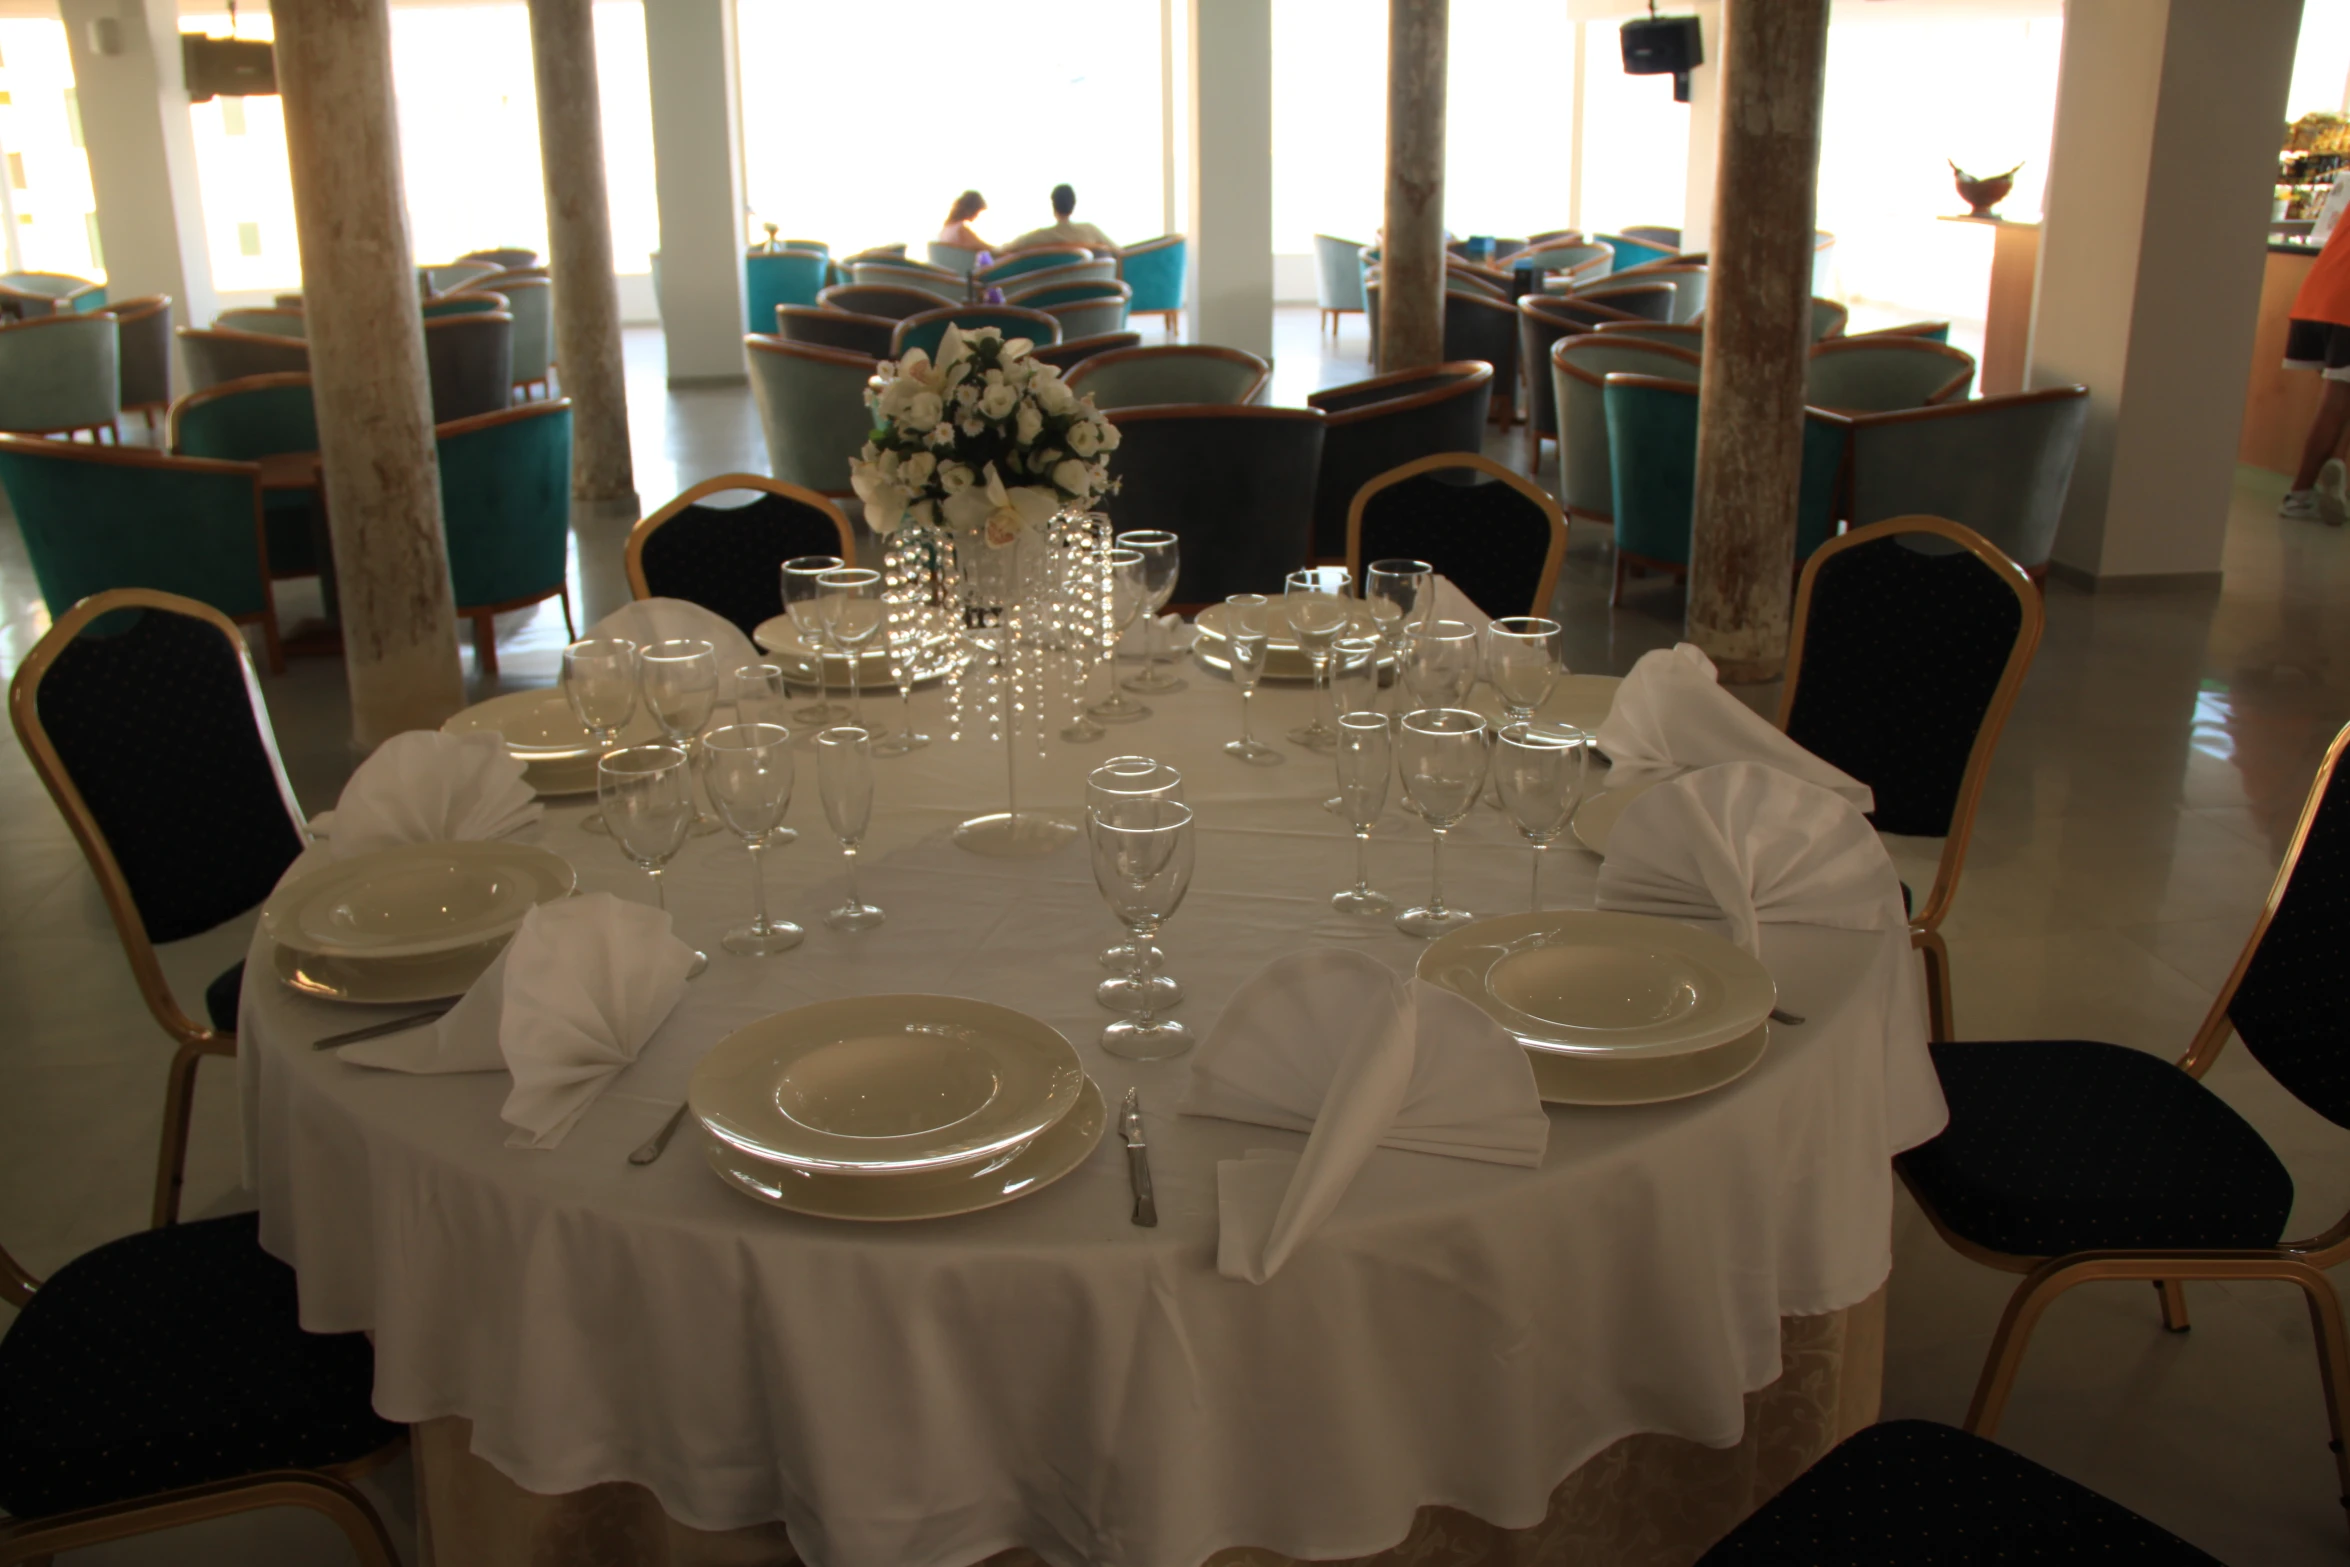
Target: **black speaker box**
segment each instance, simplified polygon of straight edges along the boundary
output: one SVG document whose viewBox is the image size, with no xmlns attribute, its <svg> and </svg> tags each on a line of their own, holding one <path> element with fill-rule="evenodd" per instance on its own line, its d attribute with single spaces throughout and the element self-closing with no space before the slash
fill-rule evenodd
<svg viewBox="0 0 2350 1567">
<path fill-rule="evenodd" d="M 1639 18 L 1625 22 L 1621 29 L 1623 68 L 1627 74 L 1684 74 L 1703 63 L 1700 22 L 1696 16 Z"/>
</svg>

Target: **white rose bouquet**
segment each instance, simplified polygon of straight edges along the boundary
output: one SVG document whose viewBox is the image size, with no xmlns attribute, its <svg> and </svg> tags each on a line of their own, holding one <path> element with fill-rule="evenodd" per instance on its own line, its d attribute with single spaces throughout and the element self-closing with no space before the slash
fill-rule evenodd
<svg viewBox="0 0 2350 1567">
<path fill-rule="evenodd" d="M 878 367 L 865 396 L 875 418 L 874 431 L 851 466 L 852 483 L 873 532 L 889 535 L 906 521 L 967 536 L 979 533 L 993 549 L 1008 546 L 1026 529 L 1041 527 L 1064 507 L 1085 508 L 1111 487 L 1106 463 L 1120 436 L 1086 398 L 1070 392 L 1056 367 L 1031 359 L 1029 339 L 1005 339 L 1000 329 L 947 327 L 934 360 L 919 349 Z"/>
</svg>

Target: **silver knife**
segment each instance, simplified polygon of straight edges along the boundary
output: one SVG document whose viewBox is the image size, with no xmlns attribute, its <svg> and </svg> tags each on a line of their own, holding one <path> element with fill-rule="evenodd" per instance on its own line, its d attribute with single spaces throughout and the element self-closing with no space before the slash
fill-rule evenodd
<svg viewBox="0 0 2350 1567">
<path fill-rule="evenodd" d="M 454 1002 L 432 1009 L 322 1038 L 312 1047 L 316 1050 L 323 1051 L 400 1032 L 437 1020 L 453 1008 Z"/>
<path fill-rule="evenodd" d="M 1130 1217 L 1136 1226 L 1155 1227 L 1158 1223 L 1150 1170 L 1139 1110 L 1138 1088 L 1129 1087 L 1123 1100 L 1119 1125 L 1121 1135 L 1126 1143 L 1131 1183 L 1134 1191 L 1134 1206 Z"/>
<path fill-rule="evenodd" d="M 628 1156 L 628 1163 L 638 1166 L 648 1165 L 659 1158 L 684 1117 L 688 1107 L 682 1102 L 657 1132 Z"/>
</svg>

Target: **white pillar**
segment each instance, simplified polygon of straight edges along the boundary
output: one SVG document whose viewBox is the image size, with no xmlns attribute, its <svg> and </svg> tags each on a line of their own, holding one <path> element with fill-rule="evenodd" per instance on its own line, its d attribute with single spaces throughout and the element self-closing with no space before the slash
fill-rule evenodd
<svg viewBox="0 0 2350 1567">
<path fill-rule="evenodd" d="M 1238 348 L 1271 358 L 1273 304 L 1271 126 L 1271 0 L 1190 0 L 1189 78 L 1191 323 L 1194 341 Z"/>
<path fill-rule="evenodd" d="M 644 11 L 661 246 L 659 301 L 670 386 L 739 383 L 746 379 L 741 340 L 745 324 L 743 282 L 744 226 L 738 78 L 733 6 L 729 0 L 647 0 Z M 770 320 L 758 330 L 775 331 Z"/>
<path fill-rule="evenodd" d="M 2057 110 L 2043 222 L 2028 385 L 2083 383 L 2091 389 L 2090 415 L 2054 555 L 2057 573 L 2089 584 L 2123 578 L 2217 581 L 2263 271 L 2275 161 L 2298 35 L 2300 0 L 2255 6 L 2232 0 L 2071 0 L 2067 7 Z"/>
<path fill-rule="evenodd" d="M 1699 0 L 1683 14 L 1695 14 L 1700 22 L 1703 65 L 1691 73 L 1684 202 L 1681 249 L 1692 252 L 1710 252 L 1716 206 L 1722 96 L 1720 83 L 1723 42 L 1723 12 L 1720 0 Z"/>
</svg>

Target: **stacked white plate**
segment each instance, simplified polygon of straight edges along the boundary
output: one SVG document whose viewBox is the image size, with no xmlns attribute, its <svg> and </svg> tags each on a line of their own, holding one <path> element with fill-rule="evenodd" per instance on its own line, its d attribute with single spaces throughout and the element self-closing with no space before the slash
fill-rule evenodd
<svg viewBox="0 0 2350 1567">
<path fill-rule="evenodd" d="M 1313 668 L 1295 635 L 1282 601 L 1277 598 L 1269 605 L 1267 651 L 1263 680 L 1311 680 Z M 1226 607 L 1220 603 L 1203 607 L 1196 616 L 1193 650 L 1200 662 L 1212 670 L 1229 672 L 1229 636 Z M 1374 635 L 1375 625 L 1368 610 L 1357 603 L 1343 636 Z M 1383 650 L 1379 661 L 1382 668 L 1392 667 L 1395 658 Z"/>
<path fill-rule="evenodd" d="M 406 845 L 332 862 L 280 887 L 260 910 L 261 929 L 273 945 L 272 969 L 289 988 L 324 999 L 370 1004 L 419 1002 L 462 995 L 489 965 L 533 906 L 569 895 L 577 878 L 565 860 L 543 849 L 495 840 Z"/>
<path fill-rule="evenodd" d="M 511 754 L 525 763 L 525 781 L 541 796 L 593 793 L 597 787 L 597 762 L 601 753 L 589 732 L 581 725 L 561 689 L 514 692 L 467 707 L 444 722 L 442 731 L 450 734 L 493 733 L 503 738 Z M 618 743 L 625 747 L 659 740 L 660 732 L 652 717 L 640 709 L 623 729 Z"/>
<path fill-rule="evenodd" d="M 953 996 L 864 996 L 816 1004 L 761 1020 L 723 1039 L 696 1065 L 686 1103 L 710 1135 L 707 1156 L 722 1181 L 759 1200 L 801 1213 L 848 1220 L 901 1221 L 968 1213 L 1026 1196 L 1067 1174 L 1092 1153 L 1106 1125 L 1105 1105 L 1068 1042 L 1048 1025 L 1009 1009 Z"/>
<path fill-rule="evenodd" d="M 827 689 L 847 690 L 849 685 L 848 657 L 835 649 L 817 649 L 803 640 L 787 614 L 769 619 L 754 629 L 753 638 L 760 649 L 774 657 L 789 679 L 813 685 L 820 664 Z M 942 634 L 929 640 L 916 660 L 914 682 L 917 686 L 936 681 L 957 667 L 965 656 L 952 636 Z M 867 646 L 861 654 L 858 682 L 865 691 L 880 691 L 893 685 L 888 648 L 876 642 Z"/>
<path fill-rule="evenodd" d="M 1607 912 L 1541 911 L 1478 921 L 1433 941 L 1419 959 L 1418 977 L 1467 997 L 1512 1032 L 1529 1051 L 1542 1097 L 1551 1102 L 1591 1105 L 1643 1104 L 1681 1098 L 1723 1086 L 1750 1071 L 1766 1048 L 1776 984 L 1758 960 L 1726 940 L 1672 920 Z"/>
</svg>

